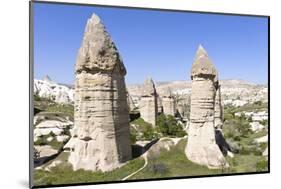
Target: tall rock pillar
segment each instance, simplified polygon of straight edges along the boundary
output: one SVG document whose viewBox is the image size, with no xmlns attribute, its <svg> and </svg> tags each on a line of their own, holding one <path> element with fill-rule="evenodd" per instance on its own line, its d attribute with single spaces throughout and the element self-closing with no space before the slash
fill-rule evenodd
<svg viewBox="0 0 281 189">
<path fill-rule="evenodd" d="M 157 95 L 154 83 L 152 79 L 150 78 L 145 81 L 139 107 L 141 116 L 144 120 L 145 121 L 153 125 L 154 127 L 156 124 L 156 116 L 158 111 L 157 108 L 158 108 L 157 101 Z"/>
<path fill-rule="evenodd" d="M 164 114 L 169 115 L 175 116 L 175 100 L 170 88 L 166 89 L 162 96 L 162 100 L 163 112 Z"/>
<path fill-rule="evenodd" d="M 197 51 L 192 67 L 191 75 L 192 83 L 191 95 L 190 118 L 190 122 L 188 134 L 189 134 L 188 139 L 187 145 L 185 151 L 187 158 L 193 162 L 201 165 L 205 165 L 211 168 L 217 168 L 228 167 L 228 164 L 225 159 L 217 144 L 215 139 L 214 116 L 215 96 L 216 90 L 214 81 L 217 76 L 216 70 L 203 47 L 200 45 Z"/>
<path fill-rule="evenodd" d="M 93 14 L 87 23 L 81 47 L 78 54 L 75 70 L 76 77 L 75 88 L 75 93 L 74 128 L 71 139 L 66 147 L 70 148 L 71 152 L 69 157 L 69 161 L 73 166 L 74 170 L 80 169 L 96 171 L 96 170 L 109 171 L 121 166 L 125 162 L 132 158 L 131 150 L 129 120 L 129 114 L 127 100 L 126 88 L 124 78 L 126 71 L 121 58 L 115 46 L 100 19 L 97 15 Z"/>
</svg>

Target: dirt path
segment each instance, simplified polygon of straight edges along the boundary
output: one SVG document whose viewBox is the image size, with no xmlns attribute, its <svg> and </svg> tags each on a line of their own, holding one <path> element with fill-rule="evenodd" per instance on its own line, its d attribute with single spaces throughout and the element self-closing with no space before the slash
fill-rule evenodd
<svg viewBox="0 0 281 189">
<path fill-rule="evenodd" d="M 144 167 L 142 167 L 136 171 L 127 176 L 122 179 L 122 181 L 126 180 L 139 172 L 144 169 L 147 165 L 148 164 L 147 153 L 145 153 L 144 152 L 143 157 L 145 161 L 145 164 L 142 166 Z"/>
</svg>

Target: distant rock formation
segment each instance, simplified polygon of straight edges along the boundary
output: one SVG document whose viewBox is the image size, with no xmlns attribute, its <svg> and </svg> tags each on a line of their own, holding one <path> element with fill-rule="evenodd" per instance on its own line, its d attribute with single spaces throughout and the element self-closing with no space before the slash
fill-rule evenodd
<svg viewBox="0 0 281 189">
<path fill-rule="evenodd" d="M 43 80 L 34 79 L 34 95 L 38 95 L 39 97 L 46 98 L 50 99 L 58 103 L 62 103 L 67 104 L 73 103 L 73 98 L 74 90 L 71 88 L 64 85 L 57 84 L 56 82 L 52 81 L 48 75 L 46 75 L 43 79 Z"/>
<path fill-rule="evenodd" d="M 192 66 L 191 75 L 192 83 L 191 96 L 190 119 L 190 124 L 188 130 L 188 140 L 187 145 L 185 151 L 187 158 L 193 162 L 198 164 L 207 166 L 210 168 L 220 168 L 229 166 L 224 157 L 219 147 L 216 143 L 215 134 L 214 121 L 215 117 L 214 113 L 215 105 L 215 95 L 216 93 L 215 82 L 217 75 L 217 71 L 212 63 L 203 47 L 200 45 L 197 51 L 194 62 Z"/>
<path fill-rule="evenodd" d="M 167 115 L 171 115 L 174 116 L 176 112 L 175 107 L 175 100 L 170 88 L 167 88 L 167 91 L 166 89 L 162 96 L 162 103 L 163 109 L 163 113 Z"/>
<path fill-rule="evenodd" d="M 47 75 L 45 75 L 43 79 L 43 81 L 50 83 L 54 83 L 53 84 L 56 82 L 53 82 L 51 78 Z"/>
<path fill-rule="evenodd" d="M 130 112 L 134 110 L 135 110 L 136 107 L 131 96 L 127 90 L 127 101 L 129 109 Z"/>
<path fill-rule="evenodd" d="M 159 114 L 163 113 L 162 99 L 158 94 L 157 96 L 157 113 Z"/>
<path fill-rule="evenodd" d="M 147 122 L 153 125 L 154 127 L 156 124 L 156 116 L 158 111 L 157 108 L 158 107 L 157 102 L 157 94 L 153 80 L 150 78 L 146 80 L 143 87 L 143 90 L 141 95 L 140 106 L 139 104 L 140 113 L 141 117 Z"/>
<path fill-rule="evenodd" d="M 74 127 L 71 140 L 66 144 L 65 148 L 69 148 L 71 152 L 68 160 L 72 165 L 74 170 L 82 169 L 95 171 L 97 170 L 106 171 L 110 171 L 121 166 L 121 165 L 132 158 L 131 150 L 129 120 L 129 114 L 127 100 L 126 88 L 124 78 L 126 71 L 121 58 L 116 48 L 99 17 L 93 13 L 92 18 L 88 19 L 81 47 L 78 54 L 75 71 L 76 76 L 75 91 L 75 98 Z"/>
</svg>

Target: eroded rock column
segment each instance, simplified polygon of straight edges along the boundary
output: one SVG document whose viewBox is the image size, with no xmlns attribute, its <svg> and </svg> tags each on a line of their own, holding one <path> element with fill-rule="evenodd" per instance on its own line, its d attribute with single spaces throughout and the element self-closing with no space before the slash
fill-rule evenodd
<svg viewBox="0 0 281 189">
<path fill-rule="evenodd" d="M 176 112 L 175 111 L 175 100 L 170 88 L 166 89 L 162 96 L 162 103 L 163 109 L 163 113 L 167 115 L 171 115 L 174 116 Z"/>
<path fill-rule="evenodd" d="M 215 104 L 215 116 L 214 125 L 216 129 L 220 129 L 221 131 L 223 124 L 223 109 L 221 97 L 221 89 L 220 89 L 221 87 L 217 81 L 216 87 Z"/>
<path fill-rule="evenodd" d="M 190 113 L 190 122 L 188 134 L 188 140 L 187 145 L 185 151 L 188 159 L 195 163 L 208 166 L 210 168 L 217 168 L 228 167 L 228 164 L 225 159 L 216 142 L 215 137 L 214 118 L 215 94 L 216 92 L 214 80 L 216 76 L 216 70 L 203 47 L 199 45 L 195 58 L 194 62 L 192 66 L 191 76 L 192 82 L 191 102 Z"/>
<path fill-rule="evenodd" d="M 147 79 L 144 84 L 139 107 L 141 116 L 144 120 L 145 121 L 153 125 L 154 127 L 156 124 L 156 116 L 158 111 L 157 108 L 157 95 L 154 83 L 152 79 L 150 78 L 151 79 Z"/>
<path fill-rule="evenodd" d="M 132 158 L 131 149 L 129 123 L 129 114 L 127 100 L 126 88 L 124 78 L 126 71 L 121 58 L 115 46 L 100 19 L 97 15 L 93 14 L 87 23 L 81 47 L 78 54 L 75 70 L 76 77 L 75 92 L 74 128 L 71 139 L 65 148 L 70 148 L 71 152 L 69 157 L 69 161 L 73 166 L 73 170 L 82 169 L 95 171 L 97 170 L 110 171 L 120 166 Z"/>
</svg>

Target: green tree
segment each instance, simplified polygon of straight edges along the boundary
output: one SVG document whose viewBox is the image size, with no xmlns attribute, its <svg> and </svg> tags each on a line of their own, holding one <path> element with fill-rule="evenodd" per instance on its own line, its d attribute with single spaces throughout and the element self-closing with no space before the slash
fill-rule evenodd
<svg viewBox="0 0 281 189">
<path fill-rule="evenodd" d="M 174 136 L 181 137 L 185 135 L 186 135 L 186 133 L 183 129 L 181 125 L 177 123 L 176 118 L 175 120 L 174 116 L 169 115 L 167 116 L 163 114 L 162 114 L 157 117 L 156 125 L 157 131 L 161 133 L 164 136 Z"/>
</svg>

